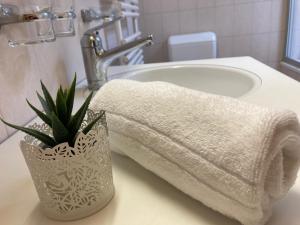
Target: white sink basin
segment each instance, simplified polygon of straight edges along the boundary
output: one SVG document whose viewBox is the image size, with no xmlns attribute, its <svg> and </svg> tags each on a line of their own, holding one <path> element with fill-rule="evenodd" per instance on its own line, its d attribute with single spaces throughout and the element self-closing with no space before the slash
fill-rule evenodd
<svg viewBox="0 0 300 225">
<path fill-rule="evenodd" d="M 171 83 L 196 90 L 238 98 L 250 93 L 261 86 L 261 79 L 255 74 L 248 71 L 232 67 L 213 65 L 182 65 L 178 66 L 158 67 L 133 71 L 126 74 L 125 78 L 144 82 L 157 81 L 162 81 Z"/>
</svg>

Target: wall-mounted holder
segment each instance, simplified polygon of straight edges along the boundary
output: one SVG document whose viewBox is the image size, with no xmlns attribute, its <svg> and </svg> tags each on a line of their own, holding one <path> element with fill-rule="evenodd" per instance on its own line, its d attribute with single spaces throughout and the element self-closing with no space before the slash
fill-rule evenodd
<svg viewBox="0 0 300 225">
<path fill-rule="evenodd" d="M 64 3 L 68 2 L 68 10 L 60 11 L 63 7 L 58 7 L 58 1 L 51 0 L 45 0 L 43 1 L 39 0 L 39 5 L 32 4 L 31 1 L 27 5 L 26 1 L 22 1 L 23 5 L 0 4 L 0 32 L 4 32 L 8 39 L 9 46 L 14 47 L 22 45 L 27 45 L 46 42 L 51 42 L 56 40 L 56 37 L 69 36 L 74 36 L 75 34 L 74 22 L 73 21 L 76 16 L 75 14 L 73 0 L 59 0 Z M 60 3 L 59 6 L 64 5 Z"/>
<path fill-rule="evenodd" d="M 19 10 L 17 6 L 9 4 L 0 4 L 0 29 L 2 25 L 10 24 L 11 23 L 15 23 L 20 21 L 19 14 Z"/>
<path fill-rule="evenodd" d="M 121 15 L 120 13 L 114 4 L 108 6 L 104 4 L 102 4 L 100 8 L 94 8 L 82 9 L 81 12 L 81 16 L 82 20 L 84 23 L 88 23 L 93 21 L 102 20 L 113 20 L 114 18 L 121 17 Z"/>
<path fill-rule="evenodd" d="M 53 4 L 52 15 L 53 13 L 53 27 L 56 37 L 59 37 L 74 36 L 75 34 L 74 20 L 76 17 L 74 6 L 74 0 L 52 0 Z"/>
</svg>

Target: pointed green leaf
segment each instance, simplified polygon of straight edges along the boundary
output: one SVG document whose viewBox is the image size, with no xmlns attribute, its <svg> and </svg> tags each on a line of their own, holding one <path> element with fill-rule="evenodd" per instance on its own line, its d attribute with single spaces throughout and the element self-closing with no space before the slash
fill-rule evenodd
<svg viewBox="0 0 300 225">
<path fill-rule="evenodd" d="M 84 103 L 72 118 L 69 123 L 68 126 L 69 130 L 71 131 L 72 135 L 75 135 L 78 131 L 81 125 L 84 118 L 90 102 L 92 98 L 93 94 L 94 93 L 90 93 L 90 94 Z"/>
<path fill-rule="evenodd" d="M 49 108 L 48 107 L 47 103 L 41 95 L 37 92 L 36 92 L 40 102 L 44 110 L 49 117 L 50 113 L 51 113 Z"/>
<path fill-rule="evenodd" d="M 69 121 L 68 116 L 67 108 L 63 93 L 61 88 L 57 93 L 56 102 L 56 109 L 57 115 L 60 121 L 64 124 L 68 124 Z"/>
<path fill-rule="evenodd" d="M 75 72 L 75 75 L 71 85 L 70 89 L 68 90 L 66 103 L 68 112 L 68 118 L 71 118 L 72 114 L 73 107 L 75 95 L 76 82 L 77 76 Z"/>
<path fill-rule="evenodd" d="M 57 143 L 61 143 L 68 142 L 68 140 L 70 137 L 69 133 L 67 129 L 64 125 L 59 119 L 53 111 L 52 114 L 52 129 L 54 138 Z"/>
<path fill-rule="evenodd" d="M 104 110 L 100 115 L 85 127 L 82 131 L 84 134 L 87 134 L 92 128 L 99 120 L 100 119 L 105 115 L 105 114 Z"/>
<path fill-rule="evenodd" d="M 63 93 L 64 95 L 64 97 L 67 101 L 68 90 L 69 89 L 65 89 Z"/>
<path fill-rule="evenodd" d="M 36 138 L 42 142 L 50 147 L 54 147 L 57 144 L 54 139 L 45 134 L 36 130 L 29 128 L 18 126 L 11 124 L 7 122 L 2 119 L 1 120 L 2 122 L 11 127 L 24 132 Z"/>
<path fill-rule="evenodd" d="M 52 123 L 51 118 L 39 110 L 35 107 L 26 99 L 26 100 L 28 104 L 32 109 L 45 123 L 51 127 L 52 127 Z"/>
<path fill-rule="evenodd" d="M 63 89 L 61 85 L 59 91 L 62 96 L 62 97 L 66 103 L 66 101 L 65 94 Z"/>
<path fill-rule="evenodd" d="M 49 107 L 50 112 L 56 112 L 56 110 L 54 102 L 49 92 L 45 86 L 41 80 L 41 82 L 42 89 L 45 99 L 45 100 L 47 103 L 48 109 Z"/>
</svg>

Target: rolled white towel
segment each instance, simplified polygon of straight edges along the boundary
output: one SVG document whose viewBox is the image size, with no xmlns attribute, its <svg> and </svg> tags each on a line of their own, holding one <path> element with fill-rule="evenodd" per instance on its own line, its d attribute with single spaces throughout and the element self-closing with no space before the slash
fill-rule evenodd
<svg viewBox="0 0 300 225">
<path fill-rule="evenodd" d="M 108 83 L 97 93 L 91 104 L 91 110 L 106 110 L 110 137 L 111 150 L 122 152 L 146 168 L 164 179 L 182 191 L 211 208 L 239 221 L 243 224 L 248 225 L 264 224 L 270 216 L 274 202 L 284 196 L 295 182 L 299 166 L 300 132 L 297 116 L 291 111 L 277 111 L 254 105 L 231 98 L 204 93 L 161 82 L 142 83 L 128 80 L 116 80 Z"/>
</svg>

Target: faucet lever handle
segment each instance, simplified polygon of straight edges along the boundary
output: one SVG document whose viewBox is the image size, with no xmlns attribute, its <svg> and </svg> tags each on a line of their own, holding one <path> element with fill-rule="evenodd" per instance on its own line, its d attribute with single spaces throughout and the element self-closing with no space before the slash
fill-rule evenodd
<svg viewBox="0 0 300 225">
<path fill-rule="evenodd" d="M 99 32 L 97 30 L 94 34 L 95 40 L 95 49 L 98 55 L 99 53 L 100 55 L 104 53 L 106 51 L 103 46 L 102 39 Z"/>
<path fill-rule="evenodd" d="M 92 48 L 96 50 L 96 52 L 101 54 L 105 51 L 103 47 L 102 40 L 102 39 L 99 32 L 98 31 L 94 31 L 94 32 L 87 35 L 84 35 L 81 40 L 81 47 L 84 48 Z"/>
</svg>

